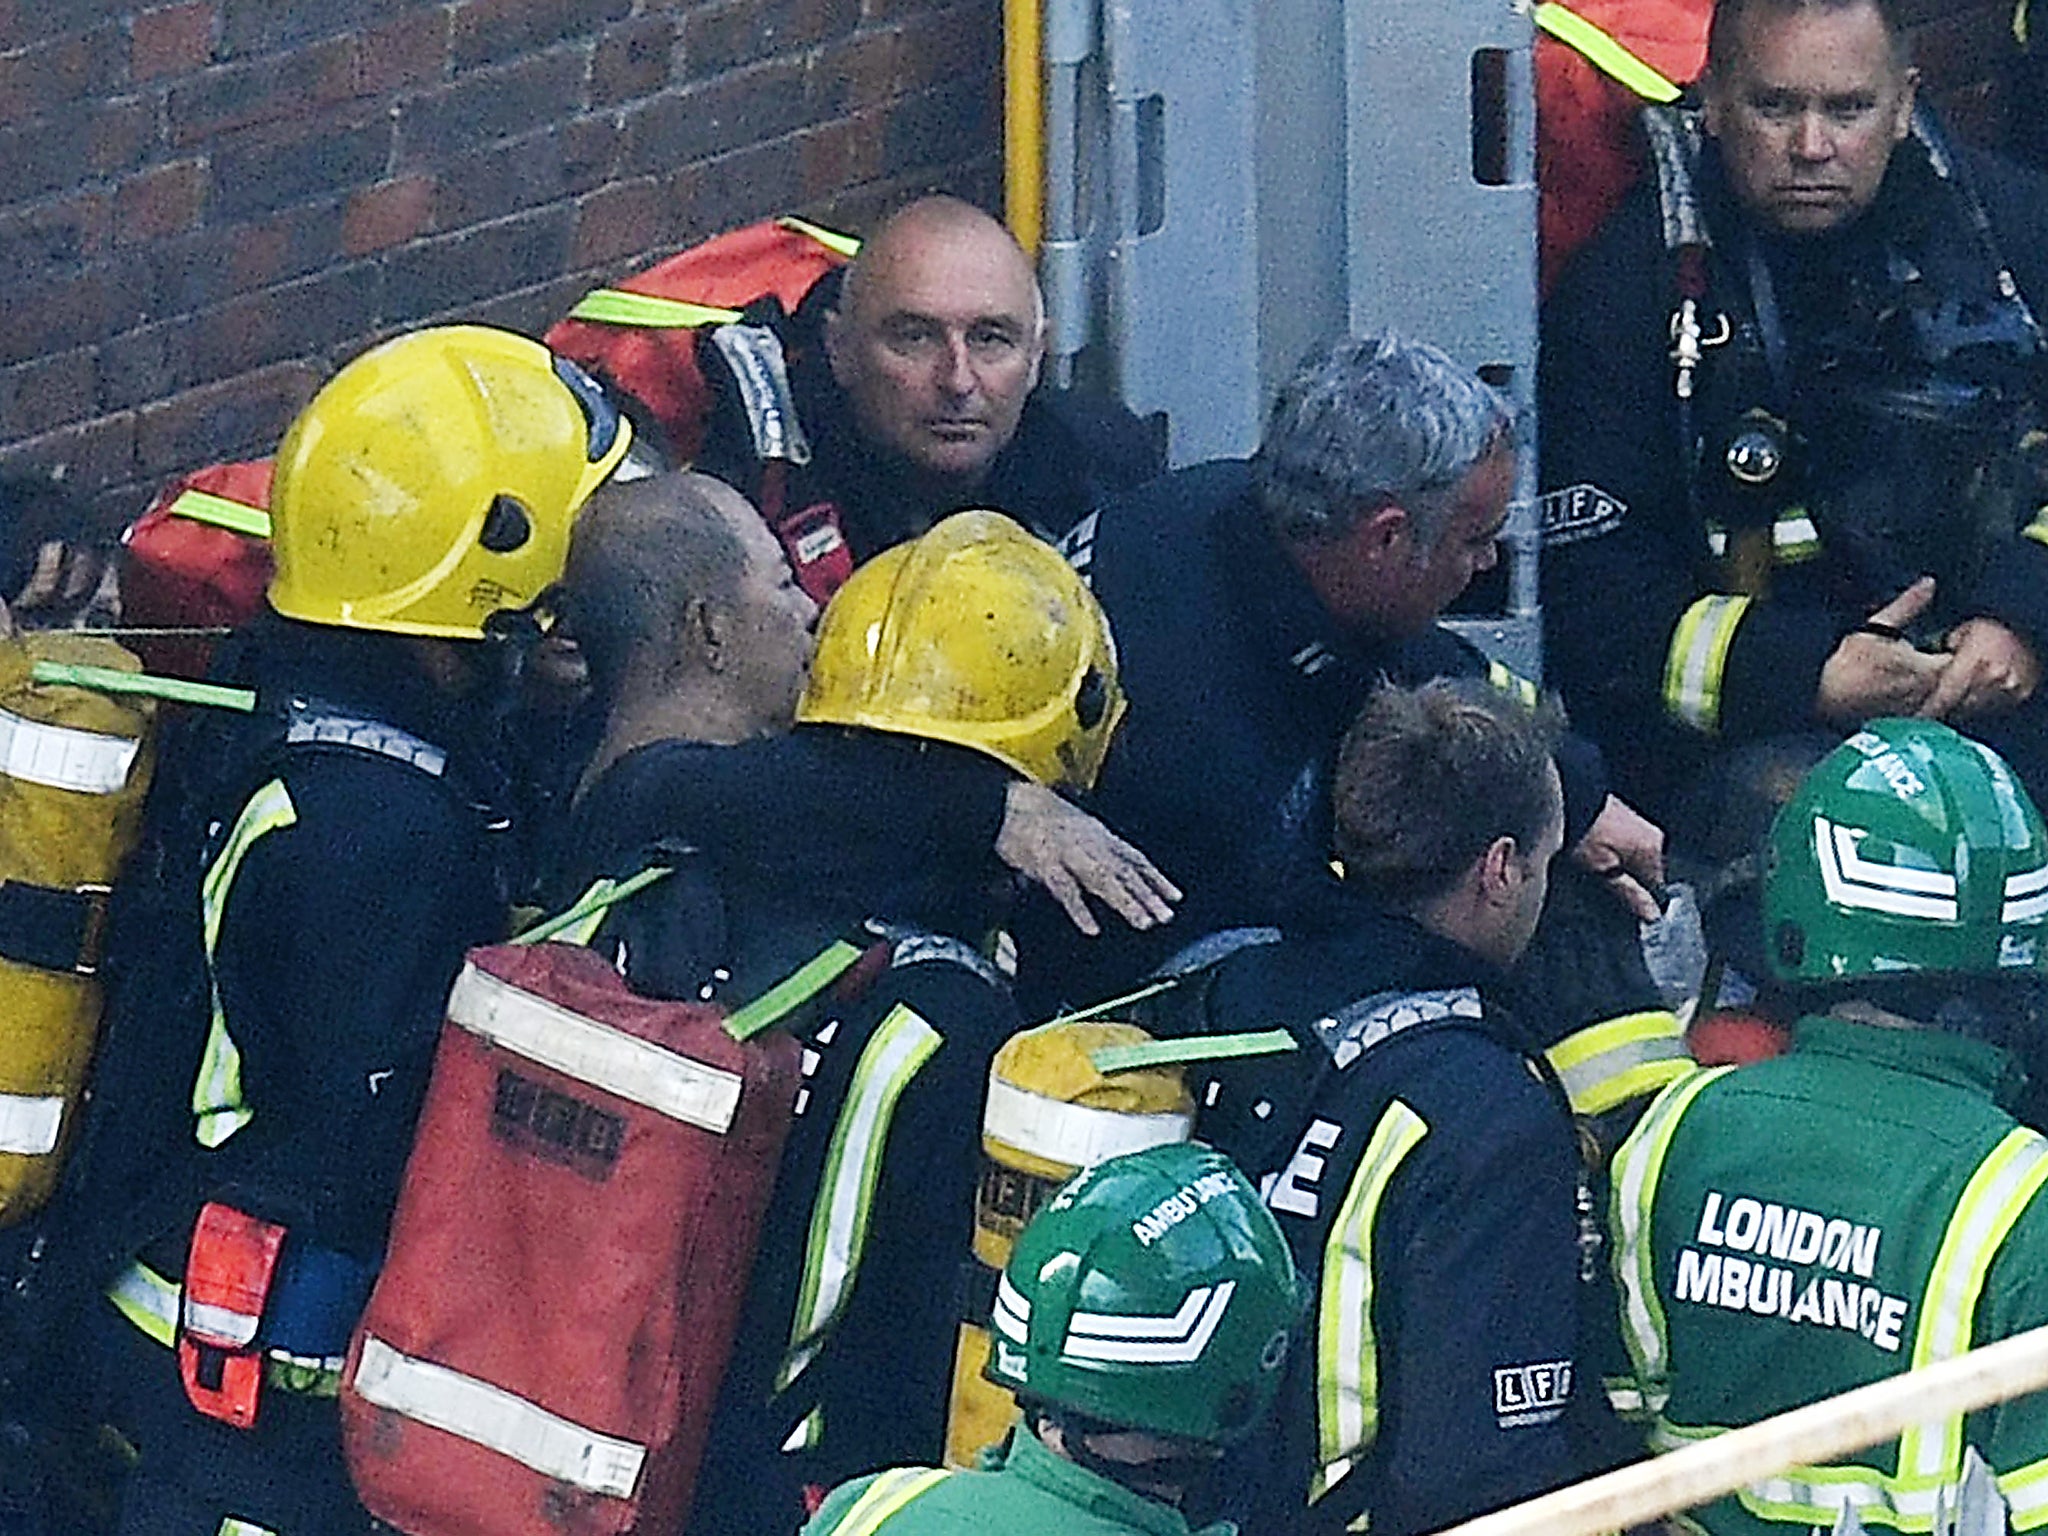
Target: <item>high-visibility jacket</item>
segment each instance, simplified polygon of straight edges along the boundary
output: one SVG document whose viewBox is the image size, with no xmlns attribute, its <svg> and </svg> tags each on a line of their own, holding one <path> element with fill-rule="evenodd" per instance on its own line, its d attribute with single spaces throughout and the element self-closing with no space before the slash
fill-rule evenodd
<svg viewBox="0 0 2048 1536">
<path fill-rule="evenodd" d="M 1667 1450 L 2048 1323 L 2048 1200 L 2048 1139 L 2019 1125 L 1999 1104 L 2020 1082 L 2009 1056 L 1979 1041 L 1932 1031 L 1885 1029 L 1822 1016 L 1800 1021 L 1790 1054 L 1746 1067 L 1704 1070 L 1667 1088 L 1617 1155 L 1613 1166 L 1612 1239 L 1624 1330 L 1654 1449 Z M 1915 1427 L 1899 1439 L 1827 1466 L 1794 1468 L 1693 1513 L 1712 1536 L 1752 1536 L 1832 1524 L 1841 1506 L 1854 1503 L 1866 1530 L 1929 1531 L 1940 1491 L 1960 1477 L 1964 1446 L 1974 1446 L 1995 1472 L 2016 1532 L 2048 1524 L 2048 1402 L 2037 1396 Z"/>
<path fill-rule="evenodd" d="M 932 1468 L 902 1467 L 861 1478 L 833 1492 L 804 1531 L 809 1536 L 965 1536 L 1016 1536 L 1025 1532 L 1050 1536 L 1229 1536 L 1236 1528 L 1224 1522 L 1195 1529 L 1178 1509 L 1144 1497 L 1051 1452 L 1026 1431 L 1018 1431 L 992 1469 L 972 1472 L 950 1472 Z"/>
</svg>

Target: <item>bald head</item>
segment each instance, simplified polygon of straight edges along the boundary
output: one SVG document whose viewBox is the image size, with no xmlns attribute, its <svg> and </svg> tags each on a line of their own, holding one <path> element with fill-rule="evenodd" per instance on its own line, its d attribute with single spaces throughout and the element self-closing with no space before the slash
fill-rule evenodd
<svg viewBox="0 0 2048 1536">
<path fill-rule="evenodd" d="M 890 218 L 868 239 L 844 280 L 837 311 L 827 318 L 826 347 L 834 376 L 846 392 L 862 435 L 876 450 L 902 458 L 927 476 L 972 491 L 1015 433 L 1025 399 L 1036 383 L 1043 352 L 1043 306 L 1029 259 L 1002 224 L 957 198 L 934 196 L 911 203 Z"/>
<path fill-rule="evenodd" d="M 603 487 L 592 499 L 575 528 L 564 584 L 571 631 L 585 654 L 594 688 L 615 714 L 659 721 L 670 733 L 704 740 L 737 739 L 787 725 L 807 669 L 816 607 L 795 585 L 783 553 L 749 502 L 731 487 L 707 475 L 677 473 Z"/>
</svg>

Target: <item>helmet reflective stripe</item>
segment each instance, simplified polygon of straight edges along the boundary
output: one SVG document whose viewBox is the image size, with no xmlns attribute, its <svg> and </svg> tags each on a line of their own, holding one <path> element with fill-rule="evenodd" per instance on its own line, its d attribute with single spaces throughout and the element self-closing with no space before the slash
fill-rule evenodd
<svg viewBox="0 0 2048 1536">
<path fill-rule="evenodd" d="M 1610 1226 L 1618 1235 L 1615 1264 L 1622 1295 L 1624 1333 L 1644 1406 L 1660 1411 L 1668 1397 L 1669 1349 L 1664 1316 L 1654 1283 L 1654 1261 L 1649 1242 L 1649 1218 L 1664 1159 L 1682 1116 L 1701 1090 L 1733 1068 L 1723 1067 L 1698 1072 L 1679 1080 L 1658 1097 L 1614 1156 Z"/>
<path fill-rule="evenodd" d="M 1957 883 L 1954 874 L 1864 860 L 1857 847 L 1869 832 L 1837 825 L 1819 816 L 1813 822 L 1816 852 L 1828 900 L 1840 905 L 1889 913 L 1894 915 L 1952 922 L 1958 920 Z"/>
<path fill-rule="evenodd" d="M 2000 921 L 2009 924 L 2048 917 L 2048 864 L 2032 872 L 2008 876 L 2005 887 L 2005 902 Z"/>
<path fill-rule="evenodd" d="M 243 1101 L 239 1050 L 229 1032 L 214 970 L 214 958 L 230 890 L 244 858 L 260 837 L 296 823 L 296 809 L 282 780 L 272 780 L 255 793 L 244 807 L 220 853 L 208 867 L 202 883 L 203 940 L 209 973 L 211 1022 L 191 1100 L 197 1140 L 208 1149 L 220 1146 L 253 1118 L 254 1110 Z"/>
<path fill-rule="evenodd" d="M 777 1391 L 787 1388 L 808 1365 L 838 1315 L 858 1273 L 882 1159 L 893 1116 L 904 1089 L 943 1043 L 943 1037 L 912 1009 L 899 1003 L 881 1021 L 855 1067 L 847 1100 L 833 1129 L 817 1200 L 812 1212 L 804 1272 L 787 1355 L 777 1375 Z"/>
<path fill-rule="evenodd" d="M 1226 1313 L 1236 1282 L 1227 1280 L 1217 1286 L 1192 1289 L 1171 1317 L 1074 1312 L 1061 1354 L 1066 1359 L 1151 1364 L 1188 1364 L 1199 1360 Z"/>
<path fill-rule="evenodd" d="M 1372 1326 L 1374 1227 L 1379 1206 L 1396 1170 L 1428 1133 L 1427 1122 L 1398 1098 L 1387 1107 L 1374 1131 L 1326 1241 L 1318 1309 L 1317 1387 L 1319 1470 L 1311 1484 L 1307 1500 L 1313 1504 L 1349 1472 L 1356 1459 L 1371 1446 L 1377 1435 L 1377 1345 Z"/>
<path fill-rule="evenodd" d="M 1028 1341 L 1028 1328 L 1030 1313 L 1030 1303 L 1016 1291 L 1006 1274 L 998 1277 L 997 1293 L 991 1316 L 993 1325 L 999 1333 L 1021 1346 Z"/>
</svg>

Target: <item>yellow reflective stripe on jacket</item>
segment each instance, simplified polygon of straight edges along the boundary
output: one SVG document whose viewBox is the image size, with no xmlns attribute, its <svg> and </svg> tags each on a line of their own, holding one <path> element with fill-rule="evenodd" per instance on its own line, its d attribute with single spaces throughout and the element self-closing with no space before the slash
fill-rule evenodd
<svg viewBox="0 0 2048 1536">
<path fill-rule="evenodd" d="M 1914 1370 L 1959 1355 L 1971 1347 L 1977 1306 L 1990 1265 L 2019 1217 L 2048 1180 L 2048 1138 L 2017 1126 L 1985 1157 L 1972 1176 L 1951 1216 L 1921 1300 L 1911 1366 Z M 1899 1439 L 1898 1478 L 1909 1487 L 1939 1486 L 1954 1482 L 1962 1474 L 1963 1420 L 1958 1414 L 1937 1423 L 1911 1426 Z"/>
<path fill-rule="evenodd" d="M 832 1536 L 871 1536 L 904 1507 L 952 1475 L 945 1469 L 921 1468 L 897 1468 L 877 1474 L 833 1528 Z"/>
<path fill-rule="evenodd" d="M 1679 722 L 1710 735 L 1719 730 L 1722 684 L 1728 653 L 1738 626 L 1753 599 L 1745 595 L 1712 594 L 1695 601 L 1680 619 L 1671 642 L 1663 683 L 1665 709 Z"/>
<path fill-rule="evenodd" d="M 1555 0 L 1545 0 L 1534 8 L 1533 17 L 1536 27 L 1578 52 L 1597 68 L 1648 101 L 1664 105 L 1679 99 L 1682 88 L 1604 31 Z"/>
<path fill-rule="evenodd" d="M 244 807 L 222 849 L 206 871 L 202 886 L 203 938 L 210 979 L 211 1024 L 191 1098 L 197 1140 L 206 1148 L 218 1147 L 253 1118 L 253 1110 L 243 1100 L 240 1053 L 228 1030 L 214 966 L 219 934 L 232 884 L 247 853 L 261 837 L 296 822 L 296 810 L 282 780 L 272 780 L 256 792 Z"/>
<path fill-rule="evenodd" d="M 186 489 L 168 507 L 169 514 L 259 538 L 269 538 L 271 531 L 271 518 L 266 510 L 252 504 L 195 489 Z"/>
<path fill-rule="evenodd" d="M 586 295 L 570 311 L 571 318 L 602 323 L 650 328 L 687 329 L 735 323 L 743 318 L 741 311 L 615 289 L 601 288 Z"/>
<path fill-rule="evenodd" d="M 850 260 L 856 256 L 861 246 L 860 238 L 835 231 L 794 216 L 783 216 L 776 220 L 778 226 L 806 236 L 838 254 Z"/>
<path fill-rule="evenodd" d="M 132 1324 L 157 1343 L 166 1347 L 173 1346 L 179 1320 L 181 1287 L 138 1261 L 124 1269 L 105 1293 L 108 1300 Z"/>
<path fill-rule="evenodd" d="M 2023 1531 L 2048 1523 L 2048 1459 L 2042 1459 L 1997 1476 L 1997 1485 L 2007 1504 L 2010 1531 Z"/>
<path fill-rule="evenodd" d="M 1539 700 L 1539 691 L 1536 684 L 1520 675 L 1499 661 L 1489 661 L 1487 671 L 1488 683 L 1497 690 L 1517 698 L 1526 706 L 1532 709 L 1537 707 Z"/>
<path fill-rule="evenodd" d="M 2023 537 L 2048 546 L 2048 507 L 2043 507 L 2037 514 L 2034 520 L 2023 529 Z"/>
<path fill-rule="evenodd" d="M 1808 511 L 1804 506 L 1795 506 L 1779 513 L 1773 523 L 1773 559 L 1780 564 L 1798 564 L 1817 558 L 1821 551 L 1820 535 Z"/>
<path fill-rule="evenodd" d="M 215 1536 L 279 1536 L 271 1528 L 234 1516 L 226 1516 L 222 1520 Z"/>
<path fill-rule="evenodd" d="M 810 1364 L 839 1314 L 857 1277 L 872 1209 L 872 1201 L 893 1117 L 904 1089 L 943 1043 L 941 1034 L 909 1007 L 899 1003 L 885 1016 L 864 1049 L 852 1074 L 847 1099 L 835 1123 L 811 1217 L 803 1276 L 791 1332 L 790 1348 L 778 1372 L 776 1390 L 781 1392 Z"/>
<path fill-rule="evenodd" d="M 1325 1243 L 1318 1303 L 1317 1385 L 1319 1468 L 1310 1486 L 1308 1501 L 1312 1505 L 1340 1481 L 1376 1439 L 1378 1422 L 1376 1341 L 1371 1317 L 1374 1295 L 1374 1224 L 1388 1185 L 1404 1159 L 1429 1133 L 1426 1121 L 1398 1098 L 1389 1105 L 1377 1124 Z"/>
<path fill-rule="evenodd" d="M 1682 1117 L 1700 1091 L 1733 1068 L 1724 1067 L 1694 1072 L 1674 1082 L 1653 1103 L 1613 1157 L 1610 1229 L 1618 1235 L 1612 1259 L 1621 1300 L 1623 1329 L 1644 1408 L 1659 1412 L 1668 1398 L 1669 1348 L 1665 1320 L 1655 1287 L 1654 1258 L 1651 1247 L 1651 1213 L 1663 1162 Z"/>
<path fill-rule="evenodd" d="M 1633 1099 L 1653 1094 L 1694 1069 L 1678 1018 L 1667 1010 L 1653 1010 L 1610 1019 L 1582 1028 L 1549 1048 L 1545 1055 L 1566 1091 L 1575 1114 L 1599 1115 Z"/>
</svg>

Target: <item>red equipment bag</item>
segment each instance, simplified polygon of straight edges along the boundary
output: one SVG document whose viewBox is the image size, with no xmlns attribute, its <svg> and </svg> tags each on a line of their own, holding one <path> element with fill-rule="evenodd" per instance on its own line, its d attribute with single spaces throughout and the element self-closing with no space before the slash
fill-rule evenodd
<svg viewBox="0 0 2048 1536">
<path fill-rule="evenodd" d="M 769 295 L 792 312 L 821 276 L 849 262 L 859 242 L 793 218 L 760 222 L 718 236 L 660 262 L 613 288 L 595 290 L 545 333 L 549 348 L 614 384 L 644 406 L 664 432 L 679 462 L 690 463 L 700 451 L 712 397 L 696 357 L 700 331 L 739 320 L 745 307 Z"/>
<path fill-rule="evenodd" d="M 144 628 L 230 629 L 247 621 L 259 611 L 272 571 L 267 507 L 272 483 L 270 460 L 217 464 L 191 472 L 170 484 L 123 534 L 120 580 L 124 624 Z M 202 679 L 211 655 L 212 641 L 204 636 L 137 636 L 130 642 L 149 670 Z"/>
<path fill-rule="evenodd" d="M 373 1515 L 414 1536 L 580 1536 L 682 1529 L 800 1079 L 798 1043 L 780 1029 L 736 1040 L 718 1008 L 637 997 L 601 957 L 579 946 L 545 943 L 473 950 L 454 989 L 379 1279 L 351 1344 L 341 1397 L 344 1446 L 359 1496 Z"/>
</svg>

